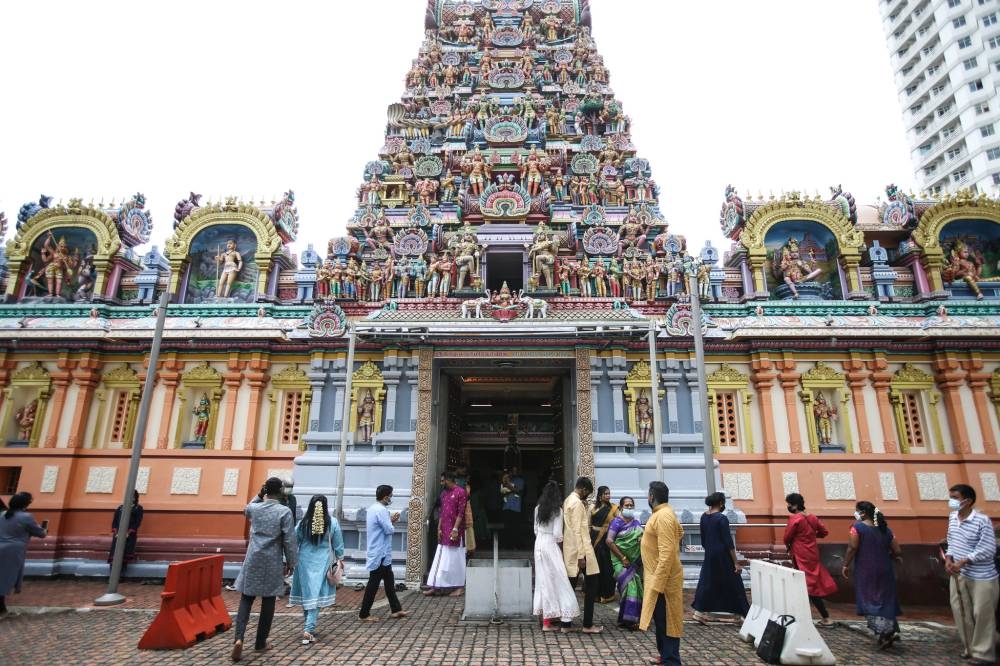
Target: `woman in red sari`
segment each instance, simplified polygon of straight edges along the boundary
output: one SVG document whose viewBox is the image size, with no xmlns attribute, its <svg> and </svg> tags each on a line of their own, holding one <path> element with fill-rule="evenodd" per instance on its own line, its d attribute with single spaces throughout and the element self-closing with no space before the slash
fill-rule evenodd
<svg viewBox="0 0 1000 666">
<path fill-rule="evenodd" d="M 823 599 L 837 591 L 837 586 L 827 569 L 820 563 L 817 539 L 827 537 L 828 530 L 818 518 L 805 510 L 804 499 L 800 493 L 791 493 L 786 496 L 787 511 L 791 514 L 784 535 L 784 541 L 795 567 L 805 574 L 809 599 L 819 612 L 821 616 L 820 626 L 829 627 L 836 624 L 830 618 Z"/>
</svg>

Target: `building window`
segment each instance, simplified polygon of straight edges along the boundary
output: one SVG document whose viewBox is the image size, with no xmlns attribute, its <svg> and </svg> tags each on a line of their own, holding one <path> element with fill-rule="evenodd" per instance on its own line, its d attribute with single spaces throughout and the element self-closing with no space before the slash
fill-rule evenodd
<svg viewBox="0 0 1000 666">
<path fill-rule="evenodd" d="M 953 125 L 942 130 L 942 138 L 946 139 L 950 137 L 956 133 L 958 128 Z"/>
<path fill-rule="evenodd" d="M 948 150 L 946 154 L 948 160 L 954 159 L 962 154 L 962 148 L 959 146 Z"/>
<path fill-rule="evenodd" d="M 930 165 L 924 169 L 925 175 L 930 175 L 936 172 L 937 166 L 935 165 Z"/>
<path fill-rule="evenodd" d="M 1000 172 L 992 174 L 992 180 L 994 185 L 1000 185 Z"/>
<path fill-rule="evenodd" d="M 1000 47 L 1000 37 L 992 37 L 988 40 L 988 44 L 991 49 L 995 49 Z"/>
<path fill-rule="evenodd" d="M 960 5 L 961 4 L 961 0 L 947 0 L 948 7 L 950 8 L 954 8 Z"/>
<path fill-rule="evenodd" d="M 975 111 L 977 115 L 982 114 L 988 113 L 990 110 L 988 103 L 983 102 L 975 105 Z"/>
<path fill-rule="evenodd" d="M 982 18 L 982 22 L 984 27 L 988 27 L 992 25 L 996 25 L 998 21 L 996 12 L 994 12 Z"/>
<path fill-rule="evenodd" d="M 959 169 L 951 174 L 953 182 L 958 183 L 966 177 L 967 173 L 966 169 Z"/>
<path fill-rule="evenodd" d="M 954 28 L 959 28 L 962 26 L 966 25 L 966 19 L 964 16 L 960 16 L 952 21 Z"/>
<path fill-rule="evenodd" d="M 975 92 L 983 89 L 983 85 L 982 80 L 976 80 L 969 83 L 969 88 L 971 92 Z"/>
<path fill-rule="evenodd" d="M 949 113 L 952 108 L 950 104 L 938 108 L 936 112 L 939 117 L 941 117 Z"/>
<path fill-rule="evenodd" d="M 0 467 L 0 493 L 7 495 L 13 495 L 17 492 L 21 470 L 21 467 Z"/>
<path fill-rule="evenodd" d="M 938 84 L 931 89 L 932 96 L 936 96 L 945 90 L 945 84 Z"/>
<path fill-rule="evenodd" d="M 737 409 L 736 393 L 732 392 L 716 394 L 716 414 L 718 426 L 720 448 L 738 448 Z"/>
<path fill-rule="evenodd" d="M 958 44 L 960 49 L 964 49 L 972 46 L 972 42 L 971 37 L 967 36 L 958 40 Z"/>
<path fill-rule="evenodd" d="M 993 136 L 995 133 L 995 129 L 994 125 L 990 124 L 980 128 L 981 136 L 986 137 Z"/>
<path fill-rule="evenodd" d="M 996 160 L 1000 159 L 1000 147 L 996 147 L 990 149 L 986 152 L 988 160 L 993 161 L 991 160 Z"/>
<path fill-rule="evenodd" d="M 972 57 L 963 61 L 963 66 L 965 70 L 970 70 L 976 67 L 978 63 L 976 58 Z"/>
<path fill-rule="evenodd" d="M 910 445 L 910 449 L 926 449 L 926 444 L 925 437 L 920 418 L 919 397 L 917 393 L 908 393 L 903 394 L 903 409 L 904 423 L 906 430 L 906 436 Z"/>
<path fill-rule="evenodd" d="M 117 391 L 113 411 L 110 438 L 110 442 L 123 442 L 126 437 L 127 424 L 129 407 L 129 395 L 127 391 Z"/>
<path fill-rule="evenodd" d="M 282 415 L 281 440 L 280 441 L 282 447 L 289 446 L 298 446 L 300 440 L 302 409 L 302 392 L 286 392 L 284 395 Z"/>
</svg>

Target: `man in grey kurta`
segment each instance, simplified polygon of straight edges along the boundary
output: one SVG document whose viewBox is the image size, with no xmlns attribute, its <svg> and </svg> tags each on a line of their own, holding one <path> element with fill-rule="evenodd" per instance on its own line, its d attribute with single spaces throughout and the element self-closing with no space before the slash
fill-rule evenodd
<svg viewBox="0 0 1000 666">
<path fill-rule="evenodd" d="M 261 651 L 269 648 L 267 640 L 273 618 L 276 597 L 284 592 L 284 576 L 296 565 L 297 551 L 293 517 L 289 509 L 278 501 L 282 496 L 282 480 L 272 476 L 266 481 L 259 494 L 246 508 L 244 513 L 250 519 L 250 535 L 244 564 L 234 586 L 242 594 L 237 616 L 232 657 L 233 661 L 240 661 L 244 635 L 254 600 L 258 596 L 262 597 L 260 615 L 254 649 Z"/>
</svg>

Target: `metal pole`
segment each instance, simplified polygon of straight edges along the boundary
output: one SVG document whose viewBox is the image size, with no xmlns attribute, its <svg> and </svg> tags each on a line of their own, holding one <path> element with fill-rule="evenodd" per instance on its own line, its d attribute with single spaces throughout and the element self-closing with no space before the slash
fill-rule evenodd
<svg viewBox="0 0 1000 666">
<path fill-rule="evenodd" d="M 651 392 L 650 403 L 653 421 L 656 470 L 656 480 L 663 481 L 663 461 L 660 405 L 658 385 L 658 369 L 655 350 L 656 322 L 652 317 L 649 321 L 649 331 L 648 335 L 649 347 L 650 381 L 650 388 Z"/>
<path fill-rule="evenodd" d="M 700 301 L 697 275 L 693 273 L 688 276 L 688 286 L 692 316 L 692 325 L 691 329 L 695 347 L 695 362 L 700 401 L 698 407 L 701 411 L 702 434 L 707 490 L 709 494 L 716 492 L 716 488 L 714 472 L 714 455 L 709 418 L 711 418 L 707 408 L 708 401 L 702 323 L 702 311 Z"/>
<path fill-rule="evenodd" d="M 167 306 L 172 295 L 166 289 L 160 297 L 158 314 L 149 359 L 149 365 L 141 398 L 132 445 L 131 460 L 122 503 L 122 514 L 119 524 L 115 549 L 106 593 L 93 601 L 96 606 L 107 606 L 119 604 L 125 601 L 125 597 L 117 592 L 123 563 L 125 548 L 131 517 L 135 489 L 157 369 L 166 316 Z"/>
<path fill-rule="evenodd" d="M 348 347 L 348 352 L 345 375 L 345 390 L 342 414 L 341 435 L 337 490 L 336 515 L 338 520 L 343 520 L 344 486 L 346 477 L 347 431 L 350 419 L 351 398 L 354 358 L 356 338 L 356 331 L 352 323 L 347 323 Z"/>
</svg>

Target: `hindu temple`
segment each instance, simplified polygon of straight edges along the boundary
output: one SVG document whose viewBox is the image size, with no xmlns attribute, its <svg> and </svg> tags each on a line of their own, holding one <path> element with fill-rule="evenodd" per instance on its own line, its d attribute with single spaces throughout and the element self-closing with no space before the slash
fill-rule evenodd
<svg viewBox="0 0 1000 666">
<path fill-rule="evenodd" d="M 194 190 L 177 204 L 165 248 L 148 247 L 154 223 L 141 193 L 98 204 L 76 193 L 41 197 L 0 218 L 7 242 L 0 263 L 0 495 L 28 489 L 55 538 L 31 544 L 29 574 L 105 575 L 111 515 L 121 500 L 134 441 L 143 445 L 137 485 L 145 511 L 136 572 L 162 573 L 169 561 L 219 551 L 237 568 L 247 543 L 243 507 L 269 475 L 293 478 L 300 504 L 315 492 L 328 495 L 343 517 L 350 575 L 361 575 L 366 541 L 364 517 L 378 484 L 389 483 L 403 515 L 394 546 L 400 576 L 419 584 L 429 564 L 426 524 L 444 468 L 464 467 L 490 508 L 490 492 L 514 467 L 525 480 L 523 525 L 512 547 L 528 548 L 533 500 L 549 478 L 568 486 L 582 474 L 622 495 L 645 498 L 648 482 L 662 475 L 684 523 L 696 523 L 711 477 L 725 490 L 743 551 L 783 553 L 780 528 L 751 526 L 782 522 L 785 493 L 800 491 L 833 530 L 828 548 L 842 547 L 857 499 L 879 504 L 901 541 L 930 549 L 943 536 L 948 486 L 963 481 L 977 487 L 986 514 L 1000 510 L 1000 340 L 1000 200 L 966 191 L 931 199 L 890 185 L 880 201 L 861 203 L 838 183 L 825 194 L 791 191 L 765 196 L 725 187 L 718 222 L 731 248 L 689 248 L 681 228 L 716 220 L 667 221 L 660 191 L 649 160 L 632 143 L 629 118 L 593 38 L 588 0 L 429 0 L 422 45 L 388 99 L 384 144 L 377 154 L 358 157 L 358 195 L 344 235 L 301 239 L 294 190 L 268 201 L 206 200 Z M 158 367 L 148 365 L 159 298 L 170 294 Z M 142 386 L 155 373 L 146 431 L 136 433 Z M 686 562 L 697 565 L 697 528 L 686 539 Z M 937 574 L 916 563 L 903 576 L 917 582 Z M 704 338 L 705 362 L 696 363 L 695 336 Z M 706 469 L 705 440 L 717 466 Z"/>
</svg>

